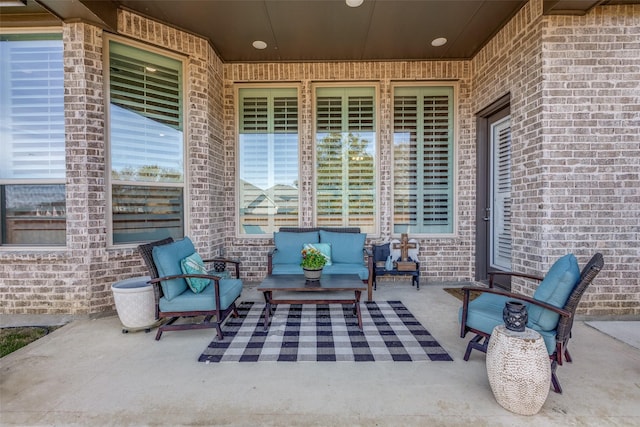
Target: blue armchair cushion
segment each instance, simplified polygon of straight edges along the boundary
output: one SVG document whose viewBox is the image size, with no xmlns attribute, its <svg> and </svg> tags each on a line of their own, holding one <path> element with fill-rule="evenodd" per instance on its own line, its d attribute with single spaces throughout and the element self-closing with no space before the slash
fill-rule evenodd
<svg viewBox="0 0 640 427">
<path fill-rule="evenodd" d="M 330 243 L 306 243 L 303 245 L 303 249 L 315 249 L 319 251 L 324 257 L 326 261 L 325 266 L 332 265 L 332 249 Z"/>
<path fill-rule="evenodd" d="M 181 260 L 181 269 L 184 274 L 209 274 L 202 259 L 198 253 L 196 252 Z M 191 277 L 184 278 L 185 279 L 190 289 L 195 293 L 200 293 L 210 283 L 210 279 Z"/>
<path fill-rule="evenodd" d="M 361 264 L 364 262 L 364 256 L 363 252 L 366 235 L 365 233 L 344 233 L 321 230 L 319 232 L 321 243 L 330 243 L 332 250 L 332 259 L 333 263 L 338 263 Z"/>
<path fill-rule="evenodd" d="M 504 324 L 502 313 L 506 302 L 514 299 L 506 296 L 484 293 L 469 303 L 468 308 L 466 325 L 472 328 L 486 333 L 491 334 L 496 326 Z M 543 338 L 549 355 L 555 351 L 555 343 L 556 334 L 555 330 L 547 331 L 543 330 L 537 325 L 529 321 L 527 327 L 539 332 Z M 462 308 L 459 309 L 459 321 L 462 322 Z M 527 304 L 529 310 L 535 306 Z"/>
<path fill-rule="evenodd" d="M 160 310 L 164 312 L 206 311 L 211 311 L 216 309 L 215 292 L 215 287 L 213 283 L 204 289 L 201 293 L 185 292 L 169 301 L 164 297 L 160 299 L 159 304 Z M 240 279 L 222 279 L 220 282 L 220 309 L 224 310 L 230 306 L 241 294 L 243 284 Z"/>
<path fill-rule="evenodd" d="M 302 260 L 301 252 L 304 244 L 307 243 L 318 243 L 319 241 L 318 233 L 314 231 L 312 232 L 304 232 L 300 233 L 292 232 L 274 232 L 274 240 L 275 248 L 277 249 L 273 256 L 272 262 L 275 264 L 300 264 Z"/>
<path fill-rule="evenodd" d="M 580 278 L 580 270 L 576 259 L 573 254 L 567 254 L 556 261 L 550 269 L 545 277 L 538 287 L 533 296 L 537 300 L 542 301 L 562 309 L 566 303 L 569 296 Z M 530 304 L 528 308 L 529 324 L 537 325 L 541 330 L 546 331 L 555 330 L 559 319 L 560 315 L 549 310 L 536 306 Z"/>
<path fill-rule="evenodd" d="M 176 275 L 182 275 L 181 260 L 190 255 L 196 252 L 191 240 L 187 236 L 184 239 L 165 245 L 154 247 L 152 253 L 153 258 L 160 277 Z M 161 283 L 164 296 L 169 301 L 181 294 L 189 287 L 184 278 L 177 278 L 163 281 Z"/>
</svg>

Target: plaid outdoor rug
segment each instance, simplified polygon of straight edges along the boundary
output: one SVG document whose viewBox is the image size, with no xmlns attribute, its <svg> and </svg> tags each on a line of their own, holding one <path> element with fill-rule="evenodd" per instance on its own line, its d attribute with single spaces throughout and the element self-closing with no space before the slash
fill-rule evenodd
<svg viewBox="0 0 640 427">
<path fill-rule="evenodd" d="M 238 307 L 239 318 L 229 318 L 223 328 L 224 340 L 214 339 L 199 358 L 199 362 L 246 362 L 279 361 L 287 362 L 310 361 L 453 361 L 449 355 L 399 300 L 382 302 L 365 302 L 361 304 L 363 331 L 358 328 L 352 306 L 339 304 L 319 305 L 306 304 L 278 305 L 267 332 L 263 327 L 263 316 L 264 304 L 243 301 Z"/>
</svg>

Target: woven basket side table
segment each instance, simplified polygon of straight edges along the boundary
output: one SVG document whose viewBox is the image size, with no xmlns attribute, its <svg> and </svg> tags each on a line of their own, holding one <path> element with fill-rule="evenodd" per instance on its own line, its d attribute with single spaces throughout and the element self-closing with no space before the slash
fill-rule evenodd
<svg viewBox="0 0 640 427">
<path fill-rule="evenodd" d="M 550 386 L 551 370 L 549 356 L 543 339 L 539 333 L 527 327 L 524 332 L 515 332 L 508 329 L 502 324 L 494 328 L 488 345 L 486 357 L 486 367 L 490 385 L 497 402 L 506 409 L 519 415 L 532 415 L 537 413 L 542 407 L 548 395 Z"/>
</svg>

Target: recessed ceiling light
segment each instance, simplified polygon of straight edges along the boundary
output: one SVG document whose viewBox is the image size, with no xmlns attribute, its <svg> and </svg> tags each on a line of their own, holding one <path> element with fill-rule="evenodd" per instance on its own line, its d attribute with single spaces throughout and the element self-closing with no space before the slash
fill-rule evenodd
<svg viewBox="0 0 640 427">
<path fill-rule="evenodd" d="M 253 42 L 252 45 L 255 49 L 257 49 L 261 50 L 266 48 L 267 47 L 267 43 L 263 41 L 259 40 L 257 40 Z"/>
<path fill-rule="evenodd" d="M 354 7 L 353 8 L 361 6 L 363 4 L 364 0 L 345 0 L 347 5 L 350 7 Z"/>
<path fill-rule="evenodd" d="M 441 37 L 433 40 L 432 39 L 431 45 L 435 47 L 437 47 L 445 45 L 447 43 L 447 39 L 443 37 Z"/>
</svg>

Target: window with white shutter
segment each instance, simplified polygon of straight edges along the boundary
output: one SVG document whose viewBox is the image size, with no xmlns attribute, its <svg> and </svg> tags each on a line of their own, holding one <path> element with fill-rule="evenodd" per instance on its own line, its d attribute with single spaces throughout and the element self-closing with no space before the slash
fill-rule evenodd
<svg viewBox="0 0 640 427">
<path fill-rule="evenodd" d="M 454 230 L 454 210 L 453 195 L 454 181 L 453 122 L 453 88 L 428 86 L 420 87 L 399 86 L 394 88 L 393 126 L 393 196 L 394 210 L 393 215 L 394 233 L 408 232 L 414 234 L 451 234 Z"/>
<path fill-rule="evenodd" d="M 185 216 L 184 141 L 183 130 L 184 122 L 182 61 L 178 58 L 149 51 L 109 39 L 108 81 L 109 85 L 109 147 L 111 173 L 112 237 L 114 244 L 136 243 L 168 237 L 181 238 L 185 232 Z"/>
<path fill-rule="evenodd" d="M 66 240 L 65 147 L 63 52 L 62 34 L 0 34 L 0 245 L 64 245 Z"/>
<path fill-rule="evenodd" d="M 316 109 L 315 113 L 316 127 L 316 222 L 318 226 L 353 226 L 360 227 L 362 232 L 375 233 L 377 226 L 375 157 L 376 153 L 376 95 L 374 87 L 318 87 L 316 91 Z"/>
<path fill-rule="evenodd" d="M 270 234 L 284 226 L 297 226 L 299 215 L 299 171 L 298 160 L 299 156 L 298 111 L 298 88 L 239 88 L 239 95 L 239 229 L 239 234 L 252 235 Z"/>
</svg>

